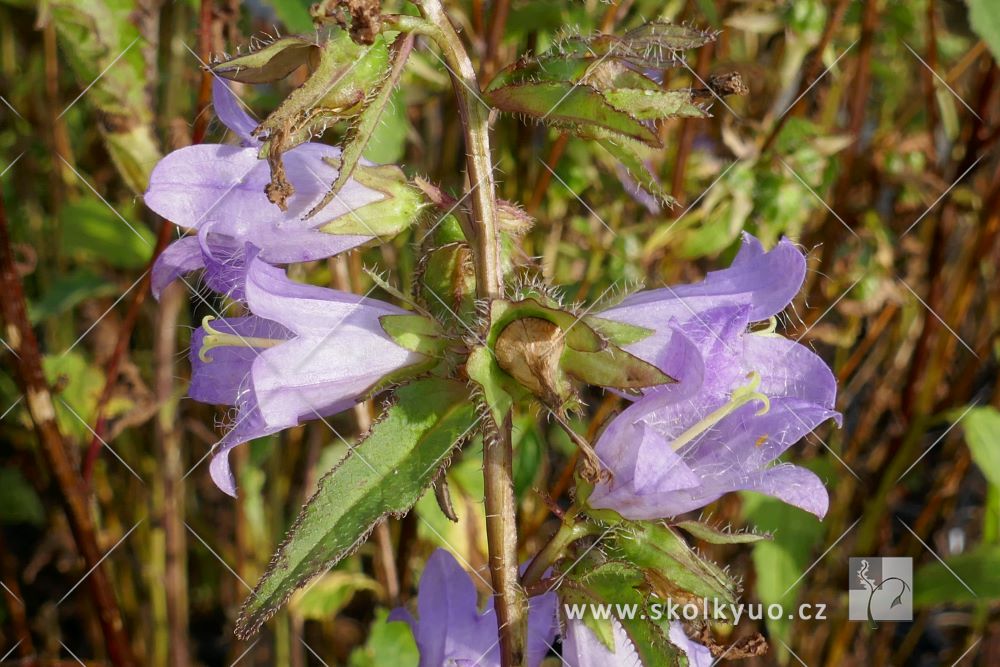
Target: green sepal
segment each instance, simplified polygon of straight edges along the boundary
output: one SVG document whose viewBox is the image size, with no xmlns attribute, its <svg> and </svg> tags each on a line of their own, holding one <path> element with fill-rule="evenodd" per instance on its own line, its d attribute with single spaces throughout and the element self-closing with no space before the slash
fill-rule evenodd
<svg viewBox="0 0 1000 667">
<path fill-rule="evenodd" d="M 647 522 L 628 521 L 623 523 L 623 530 L 617 530 L 609 543 L 610 553 L 644 569 L 653 588 L 661 598 L 672 598 L 682 602 L 694 599 L 718 600 L 721 606 L 728 611 L 728 605 L 736 601 L 738 590 L 737 584 L 715 564 L 699 556 L 676 531 L 664 525 Z"/>
<path fill-rule="evenodd" d="M 262 624 L 282 606 L 297 589 L 356 550 L 375 526 L 385 518 L 402 516 L 412 507 L 436 477 L 474 425 L 474 411 L 465 385 L 454 381 L 435 378 L 419 380 L 397 390 L 395 403 L 337 466 L 319 481 L 317 492 L 307 502 L 252 593 L 243 606 L 236 627 L 236 634 L 244 639 L 256 633 Z"/>
<path fill-rule="evenodd" d="M 314 42 L 301 37 L 291 36 L 278 39 L 264 47 L 243 55 L 211 65 L 210 68 L 213 73 L 230 80 L 250 84 L 270 83 L 284 78 L 300 66 L 307 64 L 314 65 L 321 48 Z"/>
<path fill-rule="evenodd" d="M 644 361 L 617 346 L 609 344 L 603 349 L 595 352 L 582 352 L 567 346 L 562 355 L 561 366 L 567 373 L 588 384 L 625 390 L 636 390 L 663 384 L 672 383 L 676 381 L 655 366 Z"/>
<path fill-rule="evenodd" d="M 662 667 L 683 665 L 682 652 L 670 642 L 664 628 L 653 619 L 650 614 L 643 612 L 653 600 L 650 595 L 651 590 L 643 570 L 627 562 L 610 561 L 601 563 L 583 562 L 575 565 L 567 574 L 559 590 L 561 604 L 634 605 L 638 611 L 632 619 L 624 615 L 615 617 L 623 628 L 643 665 Z M 614 650 L 610 620 L 600 620 L 585 612 L 583 621 L 608 648 Z"/>
<path fill-rule="evenodd" d="M 475 308 L 476 282 L 471 249 L 465 242 L 453 242 L 425 253 L 419 262 L 415 284 L 415 294 L 423 307 L 445 322 L 451 322 L 457 317 L 465 327 L 472 326 L 476 316 Z"/>
<path fill-rule="evenodd" d="M 498 425 L 502 424 L 513 407 L 514 398 L 510 391 L 518 392 L 516 384 L 498 365 L 489 349 L 482 346 L 476 346 L 470 351 L 466 363 L 466 372 L 469 378 L 481 388 L 483 399 L 494 423 Z"/>
<path fill-rule="evenodd" d="M 580 351 L 593 352 L 601 350 L 605 343 L 593 330 L 572 313 L 555 307 L 544 305 L 534 298 L 528 298 L 515 302 L 495 299 L 491 304 L 491 328 L 487 343 L 493 345 L 504 328 L 517 319 L 532 317 L 546 320 L 559 327 L 564 332 L 566 345 Z"/>
<path fill-rule="evenodd" d="M 653 334 L 654 330 L 630 324 L 593 315 L 583 316 L 583 322 L 613 344 L 621 346 L 636 343 L 645 339 Z"/>
<path fill-rule="evenodd" d="M 447 342 L 439 325 L 436 321 L 418 314 L 401 314 L 397 315 L 383 315 L 378 319 L 383 329 L 397 344 L 406 349 L 431 357 L 440 357 L 447 346 Z"/>
<path fill-rule="evenodd" d="M 616 58 L 624 60 L 637 67 L 658 69 L 679 64 L 679 51 L 697 48 L 715 40 L 718 33 L 701 30 L 688 26 L 661 21 L 653 21 L 633 29 L 620 36 L 603 34 L 570 37 L 557 44 L 556 49 L 568 56 L 589 56 L 593 58 Z"/>
<path fill-rule="evenodd" d="M 377 201 L 353 208 L 317 226 L 319 230 L 329 234 L 375 236 L 381 243 L 390 239 L 414 223 L 428 205 L 419 189 L 409 184 L 402 170 L 394 165 L 360 166 L 354 171 L 354 179 L 363 186 L 379 192 L 384 196 Z M 325 162 L 336 168 L 340 168 L 342 162 L 335 158 L 324 158 Z M 335 199 L 338 195 L 334 194 L 326 203 Z"/>
<path fill-rule="evenodd" d="M 380 76 L 375 93 L 366 95 L 363 108 L 350 128 L 342 143 L 343 148 L 340 158 L 339 172 L 329 191 L 324 197 L 305 217 L 309 218 L 316 214 L 340 192 L 356 171 L 366 148 L 373 134 L 380 124 L 385 107 L 390 103 L 390 98 L 401 73 L 403 63 L 397 54 L 396 63 L 390 68 L 388 64 L 389 54 L 381 48 L 377 51 L 379 58 L 374 58 L 368 55 L 371 51 L 366 52 L 366 59 L 372 60 L 362 65 L 372 70 L 372 75 Z M 380 57 L 385 53 L 384 61 Z M 379 35 L 378 40 L 384 39 Z"/>
<path fill-rule="evenodd" d="M 746 533 L 725 531 L 702 522 L 694 521 L 682 521 L 671 524 L 698 539 L 713 544 L 745 544 L 772 540 L 771 536 L 767 534 Z"/>
</svg>

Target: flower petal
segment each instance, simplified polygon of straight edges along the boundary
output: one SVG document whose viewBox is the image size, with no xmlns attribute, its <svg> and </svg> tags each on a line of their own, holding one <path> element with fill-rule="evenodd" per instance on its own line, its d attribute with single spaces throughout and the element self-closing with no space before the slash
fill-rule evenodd
<svg viewBox="0 0 1000 667">
<path fill-rule="evenodd" d="M 255 146 L 259 144 L 259 140 L 252 136 L 252 132 L 259 123 L 244 110 L 244 105 L 232 90 L 229 84 L 218 76 L 214 76 L 212 85 L 213 105 L 216 114 L 226 127 L 232 131 L 241 139 L 241 143 L 245 146 Z"/>
<path fill-rule="evenodd" d="M 562 659 L 570 667 L 642 667 L 642 662 L 635 648 L 623 627 L 616 619 L 611 620 L 614 645 L 614 651 L 609 650 L 599 638 L 580 620 L 567 621 L 567 630 L 563 643 Z"/>
<path fill-rule="evenodd" d="M 711 651 L 705 646 L 690 639 L 685 632 L 682 624 L 677 621 L 671 621 L 668 636 L 670 641 L 684 652 L 688 660 L 688 667 L 712 667 L 716 662 L 712 655 Z"/>
<path fill-rule="evenodd" d="M 674 319 L 685 321 L 709 308 L 725 305 L 750 305 L 749 321 L 765 320 L 784 309 L 798 291 L 804 279 L 806 267 L 805 258 L 796 246 L 786 239 L 782 239 L 776 247 L 765 253 L 759 254 L 759 241 L 747 234 L 744 239 L 745 254 L 729 268 L 708 273 L 705 279 L 699 283 L 641 291 L 630 296 L 601 315 L 630 322 L 634 319 L 657 320 L 662 324 Z"/>
<path fill-rule="evenodd" d="M 179 277 L 188 273 L 202 268 L 204 264 L 201 247 L 196 237 L 186 236 L 175 241 L 166 247 L 156 260 L 152 269 L 151 278 L 151 291 L 155 299 L 159 299 L 163 289 Z"/>
<path fill-rule="evenodd" d="M 829 508 L 829 495 L 824 484 L 817 475 L 807 469 L 789 464 L 784 464 L 764 470 L 747 480 L 746 489 L 767 494 L 810 513 L 822 520 Z"/>
</svg>

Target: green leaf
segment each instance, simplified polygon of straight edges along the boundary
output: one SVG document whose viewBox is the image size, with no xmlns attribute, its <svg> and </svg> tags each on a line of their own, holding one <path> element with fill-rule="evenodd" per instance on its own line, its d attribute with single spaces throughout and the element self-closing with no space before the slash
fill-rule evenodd
<svg viewBox="0 0 1000 667">
<path fill-rule="evenodd" d="M 46 291 L 41 298 L 29 304 L 29 317 L 32 323 L 36 324 L 51 317 L 65 313 L 87 299 L 118 293 L 118 288 L 114 283 L 87 270 L 81 270 L 59 276 Z"/>
<path fill-rule="evenodd" d="M 96 199 L 84 199 L 65 205 L 60 214 L 61 229 L 60 246 L 64 254 L 78 259 L 104 262 L 118 268 L 143 268 L 148 262 L 155 244 L 155 238 L 148 228 L 137 220 L 131 207 L 119 207 L 122 218 L 102 202 Z"/>
<path fill-rule="evenodd" d="M 14 468 L 0 468 L 0 523 L 6 524 L 23 523 L 39 526 L 45 524 L 45 510 L 41 500 L 35 490 L 18 469 Z"/>
<path fill-rule="evenodd" d="M 390 164 L 399 163 L 403 158 L 405 153 L 406 141 L 410 128 L 405 96 L 402 89 L 396 88 L 383 112 L 381 120 L 364 149 L 363 157 L 370 161 L 381 164 Z"/>
<path fill-rule="evenodd" d="M 299 67 L 317 57 L 320 49 L 314 42 L 300 37 L 292 36 L 278 39 L 264 47 L 243 55 L 211 65 L 212 71 L 222 77 L 242 83 L 255 84 L 274 82 L 286 77 Z"/>
<path fill-rule="evenodd" d="M 771 539 L 770 535 L 724 531 L 704 523 L 696 521 L 682 521 L 672 524 L 698 539 L 713 544 L 739 544 L 752 543 Z"/>
<path fill-rule="evenodd" d="M 1000 600 L 1000 545 L 981 546 L 970 552 L 947 558 L 943 564 L 935 560 L 917 569 L 914 575 L 913 602 L 916 607 L 927 607 L 945 604 L 984 603 Z M 965 583 L 974 593 L 969 591 L 961 581 Z"/>
<path fill-rule="evenodd" d="M 970 409 L 962 421 L 966 439 L 972 458 L 980 469 L 991 485 L 1000 488 L 1000 438 L 1000 411 L 991 406 Z"/>
<path fill-rule="evenodd" d="M 815 556 L 814 552 L 824 533 L 823 524 L 811 514 L 771 497 L 760 494 L 743 492 L 743 515 L 760 530 L 772 533 L 772 540 L 757 542 L 753 547 L 752 558 L 756 575 L 755 590 L 761 602 L 766 605 L 778 603 L 788 606 L 793 603 L 799 591 L 793 589 L 786 598 L 786 593 L 801 577 Z M 766 621 L 769 632 L 787 643 L 791 629 L 791 620 L 782 619 Z"/>
<path fill-rule="evenodd" d="M 1000 63 L 1000 5 L 994 0 L 967 0 L 969 8 L 969 21 L 974 32 L 985 42 L 996 61 Z"/>
<path fill-rule="evenodd" d="M 253 592 L 244 605 L 237 623 L 237 636 L 250 637 L 301 586 L 354 551 L 364 540 L 375 525 L 387 516 L 402 516 L 412 507 L 471 429 L 474 417 L 466 386 L 458 382 L 431 378 L 416 381 L 396 391 L 396 402 L 344 460 L 320 481 L 317 491 L 304 507 Z"/>
<path fill-rule="evenodd" d="M 289 601 L 289 608 L 305 619 L 325 621 L 331 620 L 347 605 L 358 592 L 365 591 L 378 593 L 382 590 L 377 581 L 362 573 L 339 571 L 332 571 L 323 576 L 307 589 L 297 592 Z"/>
<path fill-rule="evenodd" d="M 396 667 L 417 667 L 419 660 L 419 652 L 409 626 L 403 622 L 388 622 L 388 611 L 379 608 L 376 612 L 370 635 L 364 646 L 353 651 L 348 662 L 349 667 L 382 667 L 389 665 Z"/>
<path fill-rule="evenodd" d="M 588 85 L 565 81 L 516 84 L 489 90 L 484 94 L 488 102 L 502 111 L 529 116 L 545 123 L 573 131 L 577 131 L 579 127 L 593 125 L 653 146 L 660 146 L 660 141 L 656 133 L 629 113 L 614 108 L 599 91 Z"/>
<path fill-rule="evenodd" d="M 308 0 L 272 0 L 272 4 L 274 11 L 277 16 L 289 31 L 300 33 L 306 33 L 313 31 L 313 22 L 309 12 L 309 8 L 312 3 Z"/>
<path fill-rule="evenodd" d="M 690 90 L 673 90 L 669 91 L 659 90 L 627 89 L 619 88 L 605 92 L 604 96 L 610 104 L 621 111 L 626 111 L 639 120 L 649 120 L 682 117 L 706 118 L 711 115 L 696 103 Z"/>
</svg>

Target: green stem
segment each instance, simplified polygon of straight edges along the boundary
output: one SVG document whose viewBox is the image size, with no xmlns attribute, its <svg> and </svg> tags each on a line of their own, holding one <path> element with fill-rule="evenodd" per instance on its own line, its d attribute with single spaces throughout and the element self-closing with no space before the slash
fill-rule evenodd
<svg viewBox="0 0 1000 667">
<path fill-rule="evenodd" d="M 530 563 L 522 578 L 522 583 L 525 588 L 530 587 L 540 581 L 547 569 L 563 556 L 564 551 L 573 542 L 593 532 L 590 524 L 575 521 L 575 514 L 566 516 L 559 529 Z"/>
<path fill-rule="evenodd" d="M 496 207 L 495 185 L 489 139 L 489 110 L 482 101 L 476 71 L 440 0 L 422 0 L 418 3 L 423 19 L 398 15 L 387 20 L 400 30 L 423 34 L 431 38 L 440 49 L 451 76 L 463 128 L 467 160 L 467 173 L 471 189 L 473 229 L 465 230 L 473 247 L 478 297 L 487 302 L 503 297 L 501 244 Z M 527 602 L 518 578 L 516 508 L 512 467 L 511 416 L 508 412 L 487 438 L 484 455 L 485 508 L 489 563 L 494 591 L 502 667 L 524 665 Z"/>
</svg>

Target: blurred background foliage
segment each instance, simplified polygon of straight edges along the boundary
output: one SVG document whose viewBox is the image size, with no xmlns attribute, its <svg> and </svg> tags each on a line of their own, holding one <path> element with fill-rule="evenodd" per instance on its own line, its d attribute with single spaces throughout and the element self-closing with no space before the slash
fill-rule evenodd
<svg viewBox="0 0 1000 667">
<path fill-rule="evenodd" d="M 657 0 L 583 1 L 461 0 L 449 4 L 479 62 L 485 80 L 521 53 L 542 51 L 564 32 L 620 31 L 657 17 L 720 30 L 719 39 L 667 73 L 666 86 L 695 86 L 712 75 L 738 71 L 751 92 L 712 104 L 713 118 L 668 121 L 659 129 L 666 148 L 647 155 L 649 167 L 681 204 L 661 210 L 603 148 L 511 117 L 495 118 L 494 147 L 502 196 L 523 204 L 538 221 L 518 250 L 575 300 L 589 305 L 633 286 L 691 281 L 731 260 L 744 229 L 771 245 L 784 234 L 800 244 L 811 260 L 806 287 L 781 322 L 786 334 L 811 346 L 832 364 L 839 379 L 844 428 L 824 427 L 789 453 L 828 480 L 832 511 L 823 523 L 770 498 L 728 496 L 711 507 L 712 520 L 773 531 L 775 540 L 752 547 L 700 545 L 744 577 L 748 601 L 827 603 L 828 621 L 757 621 L 715 630 L 730 639 L 765 631 L 772 651 L 752 664 L 1000 664 L 1000 420 L 998 390 L 1000 167 L 996 149 L 1000 120 L 1000 10 L 993 0 Z M 146 298 L 150 257 L 176 232 L 141 205 L 147 175 L 161 153 L 198 141 L 223 141 L 225 131 L 210 112 L 201 62 L 267 35 L 312 32 L 306 1 L 5 0 L 0 6 L 0 184 L 61 431 L 87 484 L 99 540 L 135 654 L 148 665 L 415 665 L 415 649 L 405 624 L 384 624 L 388 609 L 411 598 L 426 555 L 443 545 L 485 572 L 482 482 L 477 444 L 448 473 L 460 523 L 450 523 L 428 496 L 405 519 L 390 522 L 353 556 L 296 597 L 255 642 L 237 642 L 231 634 L 235 613 L 314 484 L 372 418 L 367 406 L 235 450 L 242 495 L 234 501 L 213 488 L 203 461 L 229 415 L 186 399 L 188 338 L 214 298 L 195 280 L 169 289 L 159 305 Z M 0 657 L 101 664 L 107 658 L 85 586 L 75 587 L 85 574 L 14 379 L 9 350 L 0 367 L 0 634 Z M 437 55 L 420 44 L 366 157 L 431 179 L 459 198 L 465 186 L 463 148 L 450 82 Z M 551 531 L 550 501 L 565 502 L 574 446 L 539 415 L 522 415 L 515 428 L 523 555 L 532 554 Z M 868 555 L 912 556 L 916 569 L 914 621 L 878 627 L 847 621 L 847 558 Z M 374 287 L 362 267 L 377 266 L 397 287 L 408 288 L 431 220 L 383 246 L 297 269 L 299 279 L 365 292 Z M 283 84 L 240 90 L 261 118 L 303 77 L 300 71 Z M 616 396 L 590 394 L 591 418 L 576 425 L 589 437 L 619 405 Z"/>
</svg>

